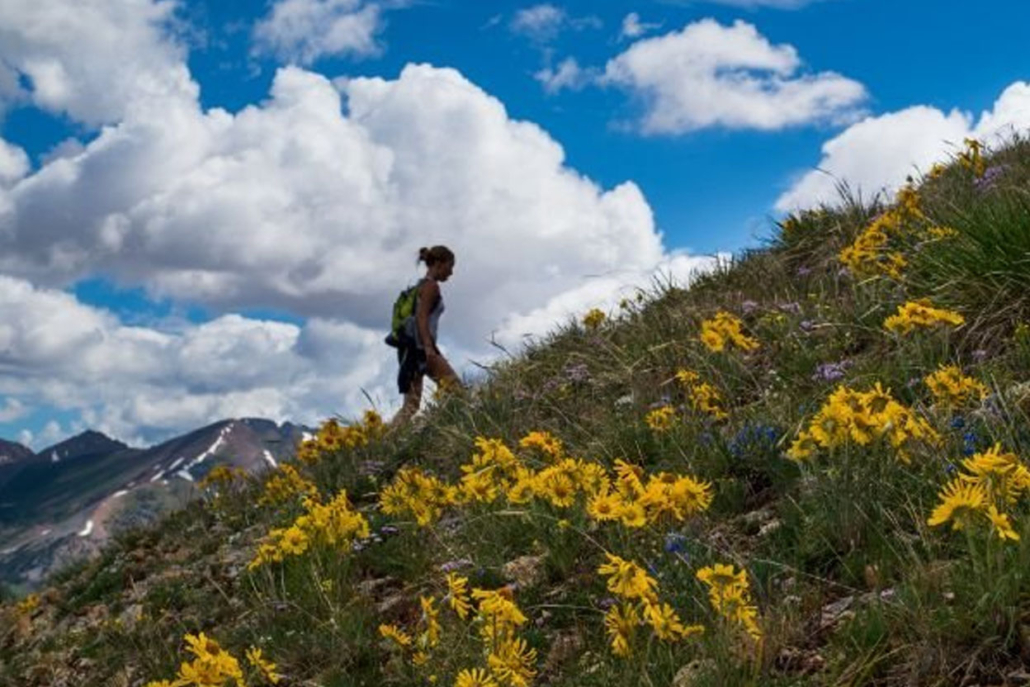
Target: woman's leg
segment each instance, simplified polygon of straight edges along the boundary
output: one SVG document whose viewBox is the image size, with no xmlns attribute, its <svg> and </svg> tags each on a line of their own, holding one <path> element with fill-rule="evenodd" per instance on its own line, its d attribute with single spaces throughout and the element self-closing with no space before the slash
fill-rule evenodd
<svg viewBox="0 0 1030 687">
<path fill-rule="evenodd" d="M 426 372 L 441 390 L 457 390 L 463 387 L 462 383 L 447 360 L 441 356 L 433 358 L 427 365 Z"/>
<path fill-rule="evenodd" d="M 408 390 L 404 395 L 404 401 L 401 408 L 390 422 L 391 429 L 398 428 L 406 424 L 419 410 L 422 395 L 423 379 L 422 375 L 416 375 L 412 378 Z"/>
</svg>

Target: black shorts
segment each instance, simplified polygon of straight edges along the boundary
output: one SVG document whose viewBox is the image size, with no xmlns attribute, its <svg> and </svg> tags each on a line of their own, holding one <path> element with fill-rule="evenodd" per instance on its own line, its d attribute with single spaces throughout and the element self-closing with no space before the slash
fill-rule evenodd
<svg viewBox="0 0 1030 687">
<path fill-rule="evenodd" d="M 425 351 L 414 346 L 406 346 L 398 349 L 398 361 L 399 365 L 398 386 L 400 394 L 407 394 L 411 387 L 412 383 L 416 378 L 424 375 L 427 368 Z"/>
</svg>

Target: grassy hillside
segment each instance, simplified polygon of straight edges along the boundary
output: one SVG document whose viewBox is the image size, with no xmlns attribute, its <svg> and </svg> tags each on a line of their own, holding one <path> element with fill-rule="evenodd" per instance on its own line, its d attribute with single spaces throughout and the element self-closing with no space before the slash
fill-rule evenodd
<svg viewBox="0 0 1030 687">
<path fill-rule="evenodd" d="M 373 415 L 346 428 L 330 422 L 302 450 L 301 461 L 259 482 L 216 473 L 205 498 L 153 528 L 125 535 L 97 561 L 63 572 L 46 591 L 0 610 L 0 684 L 11 685 L 389 685 L 979 685 L 1024 684 L 1030 653 L 1030 268 L 1030 143 L 1019 141 L 989 155 L 974 147 L 888 201 L 815 211 L 787 219 L 766 248 L 742 256 L 685 290 L 665 286 L 561 329 L 520 357 L 501 362 L 470 394 L 440 397 L 417 427 L 385 435 Z"/>
</svg>

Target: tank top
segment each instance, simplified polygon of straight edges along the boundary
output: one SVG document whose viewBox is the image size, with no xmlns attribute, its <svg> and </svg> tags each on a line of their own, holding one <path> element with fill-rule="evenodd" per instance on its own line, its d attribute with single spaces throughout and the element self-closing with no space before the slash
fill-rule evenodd
<svg viewBox="0 0 1030 687">
<path fill-rule="evenodd" d="M 429 313 L 428 320 L 428 327 L 432 338 L 434 342 L 438 342 L 438 326 L 439 320 L 445 309 L 442 293 L 442 290 L 436 303 Z M 414 339 L 416 343 L 416 347 L 421 351 L 425 348 L 420 336 L 414 316 L 412 320 L 414 331 Z M 419 283 L 419 287 L 427 280 L 424 278 Z"/>
</svg>

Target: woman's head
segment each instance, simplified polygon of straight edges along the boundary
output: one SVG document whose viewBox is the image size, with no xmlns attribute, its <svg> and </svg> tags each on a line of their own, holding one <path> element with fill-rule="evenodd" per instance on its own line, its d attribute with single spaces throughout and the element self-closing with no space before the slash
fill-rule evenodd
<svg viewBox="0 0 1030 687">
<path fill-rule="evenodd" d="M 422 247 L 419 252 L 419 261 L 426 263 L 428 270 L 427 275 L 438 281 L 445 281 L 453 272 L 455 257 L 453 252 L 448 248 L 442 245 L 438 245 L 430 248 Z"/>
</svg>

